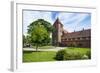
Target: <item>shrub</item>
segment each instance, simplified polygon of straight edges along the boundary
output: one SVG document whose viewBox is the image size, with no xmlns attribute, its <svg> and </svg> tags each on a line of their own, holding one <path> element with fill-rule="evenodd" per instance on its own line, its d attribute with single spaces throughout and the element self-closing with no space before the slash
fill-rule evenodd
<svg viewBox="0 0 100 73">
<path fill-rule="evenodd" d="M 84 55 L 78 52 L 77 51 L 74 55 L 74 59 L 79 60 L 80 58 L 81 60 L 83 56 Z"/>
<path fill-rule="evenodd" d="M 70 44 L 69 43 L 69 47 L 78 47 L 78 45 L 74 43 Z"/>
<path fill-rule="evenodd" d="M 90 50 L 86 52 L 86 54 L 90 60 L 91 58 L 91 51 Z"/>
<path fill-rule="evenodd" d="M 66 51 L 66 54 L 64 56 L 64 60 L 73 60 L 74 59 L 73 54 L 75 53 L 71 53 Z"/>
<path fill-rule="evenodd" d="M 56 57 L 54 58 L 57 60 L 64 60 L 64 55 L 66 54 L 66 50 L 62 50 L 64 49 L 60 50 L 56 53 Z"/>
<path fill-rule="evenodd" d="M 64 57 L 65 60 L 77 60 L 82 59 L 82 54 L 78 52 L 66 52 L 65 56 Z"/>
<path fill-rule="evenodd" d="M 88 59 L 88 56 L 87 55 L 83 55 L 82 59 Z"/>
<path fill-rule="evenodd" d="M 55 59 L 58 60 L 77 60 L 86 59 L 90 59 L 91 57 L 91 53 L 92 52 L 88 51 L 84 54 L 80 52 L 76 51 L 75 53 L 75 51 L 63 50 L 59 50 L 56 54 L 56 55 Z"/>
</svg>

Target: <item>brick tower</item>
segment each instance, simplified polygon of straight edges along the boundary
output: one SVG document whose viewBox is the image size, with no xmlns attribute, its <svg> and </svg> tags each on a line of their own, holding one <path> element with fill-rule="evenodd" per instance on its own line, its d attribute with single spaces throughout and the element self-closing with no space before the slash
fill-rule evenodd
<svg viewBox="0 0 100 73">
<path fill-rule="evenodd" d="M 55 30 L 52 34 L 52 45 L 55 46 L 59 46 L 61 42 L 61 38 L 63 30 L 63 25 L 60 21 L 59 18 L 57 18 L 53 25 L 53 26 L 55 29 Z"/>
</svg>

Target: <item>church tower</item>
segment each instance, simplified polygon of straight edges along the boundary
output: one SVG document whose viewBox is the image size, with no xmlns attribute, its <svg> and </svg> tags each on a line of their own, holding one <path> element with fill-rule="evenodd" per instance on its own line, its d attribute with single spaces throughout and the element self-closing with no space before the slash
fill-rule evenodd
<svg viewBox="0 0 100 73">
<path fill-rule="evenodd" d="M 61 42 L 61 38 L 63 30 L 63 25 L 60 21 L 59 18 L 57 18 L 53 25 L 53 26 L 55 29 L 52 34 L 52 44 L 55 46 L 59 46 Z"/>
</svg>

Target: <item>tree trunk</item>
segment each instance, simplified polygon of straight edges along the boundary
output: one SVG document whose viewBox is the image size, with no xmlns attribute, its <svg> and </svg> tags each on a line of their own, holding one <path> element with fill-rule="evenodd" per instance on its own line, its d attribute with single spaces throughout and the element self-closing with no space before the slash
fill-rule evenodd
<svg viewBox="0 0 100 73">
<path fill-rule="evenodd" d="M 38 51 L 38 43 L 36 46 L 36 51 Z"/>
</svg>

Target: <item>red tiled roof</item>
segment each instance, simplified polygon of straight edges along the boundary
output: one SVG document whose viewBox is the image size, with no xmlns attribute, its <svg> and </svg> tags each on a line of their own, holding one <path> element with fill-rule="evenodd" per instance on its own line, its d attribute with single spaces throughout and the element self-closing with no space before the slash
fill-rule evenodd
<svg viewBox="0 0 100 73">
<path fill-rule="evenodd" d="M 67 33 L 62 36 L 64 38 L 72 38 L 85 37 L 90 37 L 91 35 L 91 29 L 87 29 L 87 30 L 78 31 L 69 33 Z"/>
<path fill-rule="evenodd" d="M 66 30 L 63 30 L 64 35 L 65 34 L 70 33 Z"/>
</svg>

